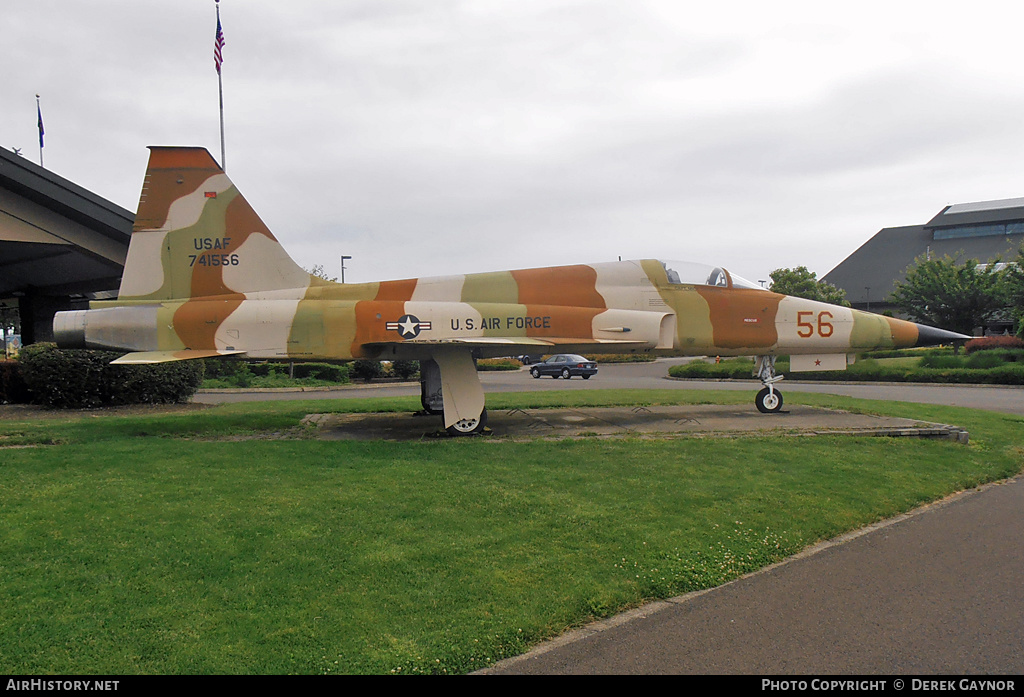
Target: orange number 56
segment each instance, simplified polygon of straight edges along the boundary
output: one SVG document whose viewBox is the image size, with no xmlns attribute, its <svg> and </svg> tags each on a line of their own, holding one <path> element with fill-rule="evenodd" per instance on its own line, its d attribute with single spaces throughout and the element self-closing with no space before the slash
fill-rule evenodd
<svg viewBox="0 0 1024 697">
<path fill-rule="evenodd" d="M 810 318 L 814 317 L 813 311 L 799 311 L 797 315 L 798 336 L 805 338 L 809 338 L 815 334 L 823 338 L 828 338 L 834 333 L 834 326 L 825 319 L 833 319 L 832 312 L 824 311 L 817 313 L 816 322 L 812 322 Z"/>
</svg>

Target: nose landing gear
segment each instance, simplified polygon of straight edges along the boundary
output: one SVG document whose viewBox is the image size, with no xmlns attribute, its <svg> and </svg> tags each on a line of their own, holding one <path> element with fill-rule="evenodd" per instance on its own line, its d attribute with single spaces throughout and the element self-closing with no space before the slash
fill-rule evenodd
<svg viewBox="0 0 1024 697">
<path fill-rule="evenodd" d="M 782 380 L 784 376 L 776 374 L 775 369 L 776 355 L 756 357 L 754 374 L 759 378 L 764 386 L 758 393 L 755 399 L 755 404 L 758 410 L 763 413 L 775 413 L 781 410 L 783 403 L 782 393 L 774 388 L 775 383 Z"/>
</svg>

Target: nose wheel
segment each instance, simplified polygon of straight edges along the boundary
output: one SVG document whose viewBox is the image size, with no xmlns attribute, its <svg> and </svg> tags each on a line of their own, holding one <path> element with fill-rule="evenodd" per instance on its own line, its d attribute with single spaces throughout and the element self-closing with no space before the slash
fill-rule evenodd
<svg viewBox="0 0 1024 697">
<path fill-rule="evenodd" d="M 764 387 L 757 395 L 755 399 L 756 406 L 761 413 L 773 413 L 781 410 L 783 403 L 783 397 L 781 393 L 769 387 Z"/>
<path fill-rule="evenodd" d="M 763 413 L 775 413 L 781 410 L 783 403 L 782 393 L 774 388 L 774 384 L 783 379 L 784 376 L 775 374 L 775 356 L 758 356 L 755 365 L 755 374 L 761 381 L 764 386 L 758 393 L 755 399 L 755 404 L 758 410 Z"/>
</svg>

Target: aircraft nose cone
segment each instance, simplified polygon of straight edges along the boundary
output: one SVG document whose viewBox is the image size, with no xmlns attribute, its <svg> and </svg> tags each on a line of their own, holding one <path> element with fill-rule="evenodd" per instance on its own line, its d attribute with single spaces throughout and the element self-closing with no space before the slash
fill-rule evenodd
<svg viewBox="0 0 1024 697">
<path fill-rule="evenodd" d="M 916 324 L 918 331 L 918 338 L 915 345 L 919 347 L 924 346 L 930 346 L 957 341 L 963 341 L 971 339 L 973 337 L 955 332 L 940 329 L 926 325 Z"/>
</svg>

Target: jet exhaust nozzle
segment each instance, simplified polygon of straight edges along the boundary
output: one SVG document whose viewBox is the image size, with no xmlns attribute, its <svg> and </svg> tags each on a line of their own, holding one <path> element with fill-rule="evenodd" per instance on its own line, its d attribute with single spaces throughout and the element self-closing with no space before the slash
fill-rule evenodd
<svg viewBox="0 0 1024 697">
<path fill-rule="evenodd" d="M 53 332 L 54 340 L 59 348 L 66 349 L 82 349 L 86 348 L 85 330 L 86 326 L 86 310 L 58 311 L 53 318 Z"/>
<path fill-rule="evenodd" d="M 157 350 L 157 305 L 142 305 L 137 306 L 64 311 L 55 314 L 53 323 L 54 339 L 58 347 L 67 349 L 78 348 L 134 351 Z"/>
</svg>

